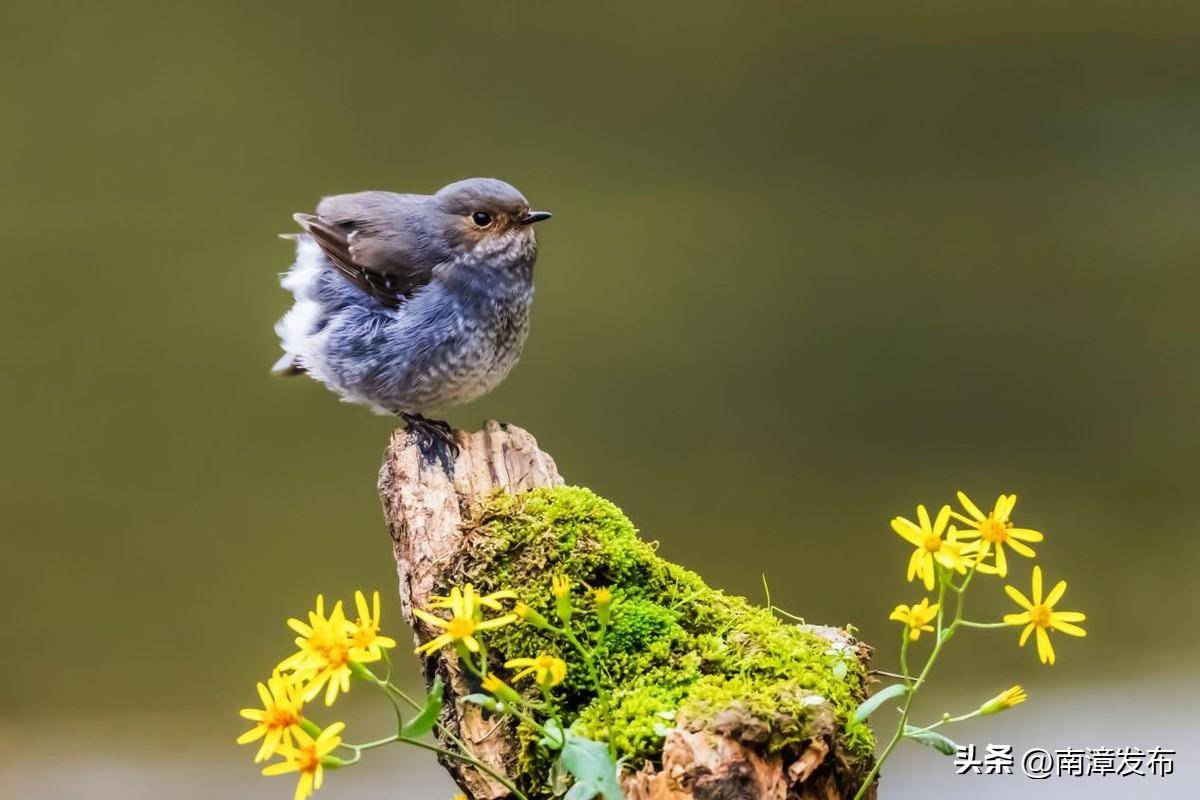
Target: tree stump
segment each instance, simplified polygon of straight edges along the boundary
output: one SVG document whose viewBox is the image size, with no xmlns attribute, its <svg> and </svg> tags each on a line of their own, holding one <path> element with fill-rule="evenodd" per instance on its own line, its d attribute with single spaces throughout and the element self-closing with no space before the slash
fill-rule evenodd
<svg viewBox="0 0 1200 800">
<path fill-rule="evenodd" d="M 515 495 L 565 484 L 551 456 L 539 449 L 532 435 L 518 427 L 490 421 L 475 433 L 454 432 L 461 449 L 450 477 L 438 464 L 427 464 L 405 431 L 397 430 L 391 438 L 380 473 L 378 486 L 397 564 L 402 611 L 422 642 L 434 633 L 411 612 L 426 605 L 433 596 L 444 592 L 464 549 L 479 549 L 475 510 L 499 492 Z M 809 709 L 803 746 L 772 751 L 768 744 L 772 721 L 735 702 L 699 721 L 680 715 L 664 736 L 660 758 L 622 774 L 622 787 L 628 800 L 731 800 L 735 798 L 779 800 L 834 800 L 851 797 L 871 764 L 860 754 L 851 756 L 843 748 L 842 722 L 837 719 L 829 702 L 815 694 L 804 694 L 798 701 Z M 501 774 L 515 776 L 520 748 L 511 719 L 485 718 L 480 708 L 460 701 L 479 688 L 461 669 L 451 647 L 424 660 L 427 682 L 440 673 L 448 689 L 440 724 L 464 742 L 476 757 Z M 473 767 L 441 757 L 441 763 L 464 792 L 474 800 L 501 800 L 510 796 L 504 786 Z M 871 648 L 852 639 L 843 629 L 803 625 L 804 630 L 826 638 L 834 651 L 848 653 L 862 668 L 853 690 L 860 700 L 864 689 L 861 683 Z"/>
</svg>

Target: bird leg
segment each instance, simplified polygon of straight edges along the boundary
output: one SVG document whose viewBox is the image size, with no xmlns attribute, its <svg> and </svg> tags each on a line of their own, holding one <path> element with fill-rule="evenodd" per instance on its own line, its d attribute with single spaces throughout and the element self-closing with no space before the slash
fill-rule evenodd
<svg viewBox="0 0 1200 800">
<path fill-rule="evenodd" d="M 399 411 L 399 416 L 404 420 L 408 434 L 416 442 L 426 465 L 439 464 L 448 476 L 453 476 L 453 466 L 459 452 L 459 447 L 454 437 L 452 428 L 447 422 L 429 419 L 419 414 Z"/>
</svg>

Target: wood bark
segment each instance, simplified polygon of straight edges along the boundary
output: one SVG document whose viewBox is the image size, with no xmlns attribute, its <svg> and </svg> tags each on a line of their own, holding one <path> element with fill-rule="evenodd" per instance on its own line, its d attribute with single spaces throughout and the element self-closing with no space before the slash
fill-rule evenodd
<svg viewBox="0 0 1200 800">
<path fill-rule="evenodd" d="M 437 464 L 427 463 L 403 429 L 393 433 L 380 473 L 378 486 L 396 560 L 403 613 L 422 641 L 434 634 L 411 610 L 425 606 L 438 587 L 438 576 L 452 563 L 472 508 L 499 490 L 515 494 L 564 484 L 552 457 L 539 448 L 534 438 L 521 428 L 489 420 L 479 432 L 454 431 L 460 450 L 450 476 Z M 665 738 L 662 762 L 621 776 L 627 800 L 726 800 L 760 798 L 771 800 L 838 800 L 845 797 L 833 775 L 840 756 L 836 749 L 836 719 L 818 720 L 819 731 L 805 751 L 786 759 L 761 747 L 766 725 L 735 708 L 700 727 L 680 718 Z M 440 725 L 465 743 L 475 756 L 501 774 L 513 776 L 518 748 L 510 722 L 484 717 L 478 707 L 458 701 L 479 688 L 460 668 L 451 648 L 425 661 L 428 681 L 440 673 L 448 688 Z M 443 757 L 440 761 L 463 791 L 474 800 L 502 800 L 511 796 L 503 785 L 476 768 Z M 848 641 L 844 631 L 813 625 L 813 630 L 840 645 Z M 864 661 L 870 650 L 863 644 L 859 651 Z"/>
</svg>

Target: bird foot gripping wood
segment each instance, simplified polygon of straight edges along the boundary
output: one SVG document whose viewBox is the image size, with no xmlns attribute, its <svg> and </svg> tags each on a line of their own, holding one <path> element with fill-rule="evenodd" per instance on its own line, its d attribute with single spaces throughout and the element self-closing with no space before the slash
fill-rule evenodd
<svg viewBox="0 0 1200 800">
<path fill-rule="evenodd" d="M 803 690 L 786 698 L 786 709 L 767 714 L 735 699 L 695 720 L 681 712 L 663 738 L 661 754 L 622 774 L 622 789 L 629 800 L 711 800 L 715 799 L 836 800 L 852 796 L 867 768 L 861 753 L 845 751 L 845 736 L 829 699 Z M 501 493 L 518 496 L 536 489 L 550 489 L 564 485 L 553 460 L 525 430 L 491 421 L 474 433 L 454 432 L 458 450 L 448 470 L 427 461 L 418 445 L 402 430 L 393 435 L 379 476 L 379 488 L 398 570 L 402 607 L 407 620 L 428 635 L 411 613 L 462 576 L 463 564 L 490 551 L 488 533 L 474 513 Z M 479 688 L 473 678 L 463 673 L 450 647 L 424 662 L 428 681 L 440 674 L 448 689 L 440 725 L 463 741 L 477 758 L 494 770 L 529 785 L 532 776 L 519 774 L 521 745 L 509 719 L 484 718 L 478 707 L 460 701 Z M 504 786 L 479 770 L 456 761 L 441 759 L 442 765 L 472 800 L 501 800 L 510 796 Z M 870 650 L 839 629 L 804 625 L 806 633 L 818 636 L 863 668 L 853 671 L 862 675 Z M 781 749 L 769 746 L 771 731 L 798 721 L 803 719 L 803 737 Z M 531 796 L 550 796 L 549 789 L 531 792 Z M 500 658 L 527 654 L 494 653 Z"/>
</svg>

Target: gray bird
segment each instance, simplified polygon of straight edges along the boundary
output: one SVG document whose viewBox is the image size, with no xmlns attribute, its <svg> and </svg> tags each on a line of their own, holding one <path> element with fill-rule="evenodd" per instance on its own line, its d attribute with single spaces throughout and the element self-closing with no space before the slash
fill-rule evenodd
<svg viewBox="0 0 1200 800">
<path fill-rule="evenodd" d="M 466 403 L 492 390 L 506 377 L 519 358 L 528 333 L 537 243 L 532 224 L 551 218 L 548 212 L 532 211 L 524 196 L 510 184 L 496 179 L 474 178 L 450 184 L 431 196 L 374 191 L 325 197 L 314 213 L 293 215 L 305 233 L 286 236 L 297 241 L 296 261 L 280 282 L 296 298 L 293 306 L 274 326 L 284 352 L 272 370 L 280 375 L 307 373 L 347 401 L 364 405 L 379 413 L 401 415 L 428 457 L 448 466 L 454 445 L 448 424 L 426 418 L 424 413 Z"/>
</svg>

